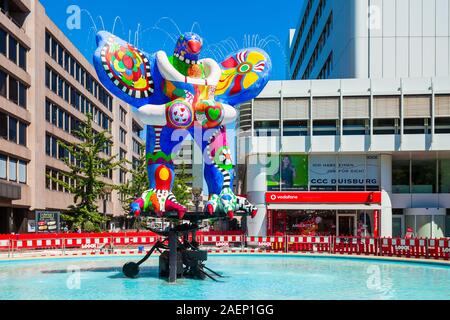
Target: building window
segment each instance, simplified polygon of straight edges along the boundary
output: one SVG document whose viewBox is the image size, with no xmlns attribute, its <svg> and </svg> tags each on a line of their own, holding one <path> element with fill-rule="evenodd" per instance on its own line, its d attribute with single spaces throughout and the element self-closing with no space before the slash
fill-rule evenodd
<svg viewBox="0 0 450 320">
<path fill-rule="evenodd" d="M 19 122 L 19 139 L 18 143 L 23 146 L 26 146 L 27 141 L 26 136 L 26 131 L 27 125 L 22 122 Z"/>
<path fill-rule="evenodd" d="M 27 181 L 27 166 L 25 162 L 21 160 L 19 160 L 18 164 L 19 182 L 25 184 Z"/>
<path fill-rule="evenodd" d="M 300 121 L 293 120 L 283 121 L 283 136 L 307 136 L 308 134 L 308 121 L 306 120 L 298 120 Z"/>
<path fill-rule="evenodd" d="M 26 108 L 27 104 L 27 87 L 23 84 L 20 82 L 19 81 L 18 94 L 18 105 L 24 108 Z"/>
<path fill-rule="evenodd" d="M 404 134 L 422 134 L 431 133 L 431 127 L 429 124 L 431 123 L 431 119 L 415 118 L 411 118 L 413 119 L 404 119 Z"/>
<path fill-rule="evenodd" d="M 9 118 L 9 130 L 8 139 L 10 142 L 17 143 L 17 130 L 18 120 L 14 118 L 10 117 Z"/>
<path fill-rule="evenodd" d="M 439 170 L 438 168 L 439 174 L 439 188 L 438 192 L 441 193 L 450 193 L 450 159 L 440 159 L 439 162 Z"/>
<path fill-rule="evenodd" d="M 373 122 L 373 134 L 376 135 L 394 135 L 399 133 L 399 120 L 401 119 L 374 119 Z"/>
<path fill-rule="evenodd" d="M 256 136 L 279 136 L 280 134 L 280 122 L 278 121 L 255 121 L 254 125 L 255 133 Z"/>
<path fill-rule="evenodd" d="M 19 67 L 23 69 L 24 70 L 26 70 L 27 60 L 27 49 L 20 45 L 19 46 Z"/>
<path fill-rule="evenodd" d="M 0 179 L 6 180 L 7 178 L 7 157 L 3 155 L 0 155 Z"/>
<path fill-rule="evenodd" d="M 437 168 L 436 160 L 420 160 L 412 159 L 412 170 L 411 174 L 412 180 L 412 193 L 437 193 L 436 186 L 437 179 L 436 174 L 436 166 Z"/>
<path fill-rule="evenodd" d="M 9 159 L 9 181 L 16 182 L 17 182 L 17 160 L 10 158 Z"/>
<path fill-rule="evenodd" d="M 1 70 L 0 71 L 0 96 L 3 96 L 5 99 L 7 95 L 7 74 Z"/>
<path fill-rule="evenodd" d="M 435 118 L 435 133 L 438 134 L 443 134 L 450 133 L 450 118 L 444 117 L 442 118 Z"/>
<path fill-rule="evenodd" d="M 126 114 L 127 114 L 125 110 L 121 107 L 120 108 L 120 119 L 121 123 L 125 124 L 126 122 Z"/>
<path fill-rule="evenodd" d="M 366 119 L 347 119 L 343 120 L 343 135 L 368 135 L 369 133 L 369 129 L 368 120 Z"/>
<path fill-rule="evenodd" d="M 410 193 L 410 160 L 395 160 L 395 158 L 392 162 L 392 189 L 393 193 L 400 194 Z"/>
<path fill-rule="evenodd" d="M 337 126 L 338 121 L 336 120 L 314 120 L 313 123 L 313 135 L 316 136 L 333 136 L 338 134 L 338 124 Z"/>
<path fill-rule="evenodd" d="M 4 55 L 5 57 L 7 54 L 7 35 L 6 31 L 1 28 L 0 29 L 0 53 Z"/>
<path fill-rule="evenodd" d="M 18 104 L 18 81 L 12 77 L 10 75 L 9 77 L 9 100 L 15 103 L 16 104 Z"/>
<path fill-rule="evenodd" d="M 125 150 L 121 149 L 120 148 L 119 155 L 120 160 L 124 160 L 126 157 L 127 152 Z"/>
<path fill-rule="evenodd" d="M 16 64 L 17 64 L 17 41 L 14 37 L 10 36 L 9 37 L 9 41 L 8 56 L 10 60 Z"/>
<path fill-rule="evenodd" d="M 5 114 L 0 112 L 0 137 L 4 139 L 8 139 L 8 116 Z"/>
<path fill-rule="evenodd" d="M 120 142 L 123 144 L 127 143 L 126 142 L 126 134 L 127 134 L 125 130 L 122 128 L 119 129 L 119 134 Z"/>
</svg>

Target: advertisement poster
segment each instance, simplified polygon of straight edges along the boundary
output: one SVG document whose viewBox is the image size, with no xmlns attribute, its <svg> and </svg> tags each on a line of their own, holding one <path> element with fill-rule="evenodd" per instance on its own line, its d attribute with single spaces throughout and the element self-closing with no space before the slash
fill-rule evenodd
<svg viewBox="0 0 450 320">
<path fill-rule="evenodd" d="M 36 211 L 36 225 L 37 233 L 56 233 L 60 231 L 60 212 L 40 211 Z"/>
<path fill-rule="evenodd" d="M 268 191 L 308 191 L 308 155 L 278 155 L 276 156 L 269 156 L 266 166 L 267 174 L 267 187 Z M 275 169 L 274 164 L 278 165 Z"/>
<path fill-rule="evenodd" d="M 309 175 L 311 191 L 336 191 L 337 178 L 336 169 L 336 156 L 332 155 L 318 155 L 310 157 L 309 164 Z"/>
<path fill-rule="evenodd" d="M 338 180 L 337 182 L 339 191 L 365 191 L 366 177 L 366 156 L 362 155 L 344 155 L 338 157 Z"/>
<path fill-rule="evenodd" d="M 308 191 L 308 156 L 304 155 L 281 155 L 281 169 L 280 167 L 281 175 L 281 187 L 282 191 Z"/>
</svg>

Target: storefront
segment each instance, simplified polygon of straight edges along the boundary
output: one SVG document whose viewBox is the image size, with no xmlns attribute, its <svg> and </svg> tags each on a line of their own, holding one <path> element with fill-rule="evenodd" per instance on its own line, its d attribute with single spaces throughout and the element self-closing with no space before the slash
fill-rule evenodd
<svg viewBox="0 0 450 320">
<path fill-rule="evenodd" d="M 326 236 L 332 235 L 341 236 L 379 236 L 380 225 L 381 199 L 381 192 L 375 192 L 269 192 L 266 193 L 267 215 L 267 235 L 288 234 L 293 235 Z"/>
</svg>

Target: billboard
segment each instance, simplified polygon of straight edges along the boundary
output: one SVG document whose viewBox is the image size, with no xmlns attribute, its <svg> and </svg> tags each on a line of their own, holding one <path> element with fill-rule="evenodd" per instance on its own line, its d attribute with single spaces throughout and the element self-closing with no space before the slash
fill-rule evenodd
<svg viewBox="0 0 450 320">
<path fill-rule="evenodd" d="M 270 191 L 278 191 L 282 190 L 287 191 L 308 191 L 308 155 L 279 155 L 270 157 L 277 157 L 277 162 L 273 159 L 272 163 L 278 163 L 278 167 L 276 171 L 272 170 L 271 175 L 268 171 L 267 178 L 267 189 Z"/>
<path fill-rule="evenodd" d="M 380 161 L 378 155 L 314 155 L 310 156 L 304 155 L 279 155 L 279 170 L 271 174 L 267 173 L 267 186 L 268 191 L 309 191 L 340 191 L 378 191 L 380 183 Z"/>
</svg>

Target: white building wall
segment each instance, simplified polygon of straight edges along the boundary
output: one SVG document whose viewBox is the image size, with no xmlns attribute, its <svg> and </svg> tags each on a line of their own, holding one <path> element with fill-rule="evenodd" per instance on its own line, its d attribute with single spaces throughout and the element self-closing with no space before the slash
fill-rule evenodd
<svg viewBox="0 0 450 320">
<path fill-rule="evenodd" d="M 333 70 L 330 78 L 385 78 L 450 76 L 450 26 L 449 22 L 450 12 L 449 0 L 328 0 L 321 22 L 327 19 L 329 12 L 333 11 L 333 30 L 309 78 L 313 79 L 317 77 L 330 52 L 333 51 Z M 299 73 L 298 78 L 302 76 L 322 30 L 319 26 L 309 48 Z M 290 69 L 292 76 L 299 55 L 300 49 Z M 305 33 L 310 29 L 306 26 Z"/>
</svg>

